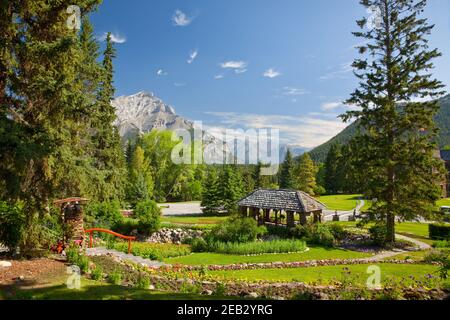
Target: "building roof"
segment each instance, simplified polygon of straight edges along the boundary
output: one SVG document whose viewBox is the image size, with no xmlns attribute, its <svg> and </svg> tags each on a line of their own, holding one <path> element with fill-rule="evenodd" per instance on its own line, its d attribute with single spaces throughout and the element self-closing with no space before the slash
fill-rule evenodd
<svg viewBox="0 0 450 320">
<path fill-rule="evenodd" d="M 450 161 L 450 150 L 441 150 L 440 154 L 442 159 L 445 161 Z"/>
<path fill-rule="evenodd" d="M 326 206 L 306 193 L 301 191 L 288 190 L 257 189 L 238 202 L 239 207 L 250 207 L 264 209 L 270 209 L 300 212 L 310 212 L 322 210 L 326 208 Z"/>
</svg>

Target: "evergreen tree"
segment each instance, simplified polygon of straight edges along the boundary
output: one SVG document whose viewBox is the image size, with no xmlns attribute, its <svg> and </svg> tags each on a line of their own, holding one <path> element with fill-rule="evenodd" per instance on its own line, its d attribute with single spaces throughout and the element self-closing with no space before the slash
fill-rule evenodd
<svg viewBox="0 0 450 320">
<path fill-rule="evenodd" d="M 295 164 L 290 150 L 288 148 L 285 159 L 281 166 L 279 176 L 279 185 L 280 189 L 295 189 L 296 185 L 295 172 Z"/>
<path fill-rule="evenodd" d="M 327 156 L 325 163 L 325 187 L 328 194 L 337 194 L 341 189 L 341 182 L 340 178 L 339 166 L 340 160 L 342 156 L 341 151 L 341 145 L 337 144 L 331 146 Z"/>
<path fill-rule="evenodd" d="M 417 102 L 416 98 L 434 98 L 442 94 L 442 84 L 433 78 L 429 71 L 433 68 L 432 60 L 442 55 L 436 50 L 429 49 L 427 37 L 435 26 L 429 24 L 426 19 L 420 17 L 426 6 L 427 0 L 362 0 L 361 4 L 366 8 L 377 8 L 380 14 L 378 27 L 365 29 L 369 21 L 365 18 L 357 22 L 362 31 L 354 33 L 356 37 L 363 38 L 367 44 L 361 45 L 359 51 L 363 56 L 354 62 L 355 73 L 360 80 L 359 88 L 354 91 L 347 103 L 358 106 L 360 110 L 348 112 L 343 117 L 344 121 L 353 118 L 359 119 L 361 135 L 354 140 L 359 160 L 357 169 L 366 172 L 367 187 L 366 195 L 379 200 L 371 207 L 370 212 L 373 218 L 386 224 L 387 230 L 386 242 L 395 242 L 395 222 L 397 217 L 401 219 L 412 219 L 418 216 L 429 216 L 433 210 L 434 202 L 440 197 L 440 190 L 436 182 L 441 179 L 442 165 L 432 155 L 437 146 L 432 142 L 437 132 L 433 119 L 439 107 L 437 101 Z"/>
<path fill-rule="evenodd" d="M 104 177 L 105 185 L 103 189 L 99 190 L 100 196 L 103 200 L 119 198 L 123 195 L 123 191 L 125 171 L 125 160 L 119 133 L 117 129 L 113 124 L 116 119 L 115 109 L 111 104 L 115 91 L 113 80 L 114 71 L 113 66 L 113 60 L 116 56 L 116 52 L 111 39 L 111 35 L 109 32 L 106 39 L 106 47 L 103 56 L 103 67 L 100 87 L 98 95 L 98 101 L 95 107 L 92 124 L 95 132 L 93 139 L 96 152 L 96 167 L 104 173 Z"/>
<path fill-rule="evenodd" d="M 208 172 L 203 182 L 202 189 L 202 200 L 201 205 L 204 209 L 203 211 L 208 214 L 213 213 L 219 208 L 221 207 L 221 199 L 219 182 L 219 178 L 215 169 L 215 168 L 211 167 Z"/>
<path fill-rule="evenodd" d="M 309 154 L 305 152 L 300 158 L 296 169 L 297 185 L 297 189 L 305 192 L 313 196 L 317 187 L 316 178 L 317 169 Z"/>
<path fill-rule="evenodd" d="M 221 202 L 225 209 L 230 213 L 235 213 L 237 210 L 237 202 L 242 198 L 243 194 L 243 185 L 242 178 L 239 172 L 234 165 L 225 165 L 223 168 L 222 174 L 220 178 L 220 188 Z"/>
</svg>

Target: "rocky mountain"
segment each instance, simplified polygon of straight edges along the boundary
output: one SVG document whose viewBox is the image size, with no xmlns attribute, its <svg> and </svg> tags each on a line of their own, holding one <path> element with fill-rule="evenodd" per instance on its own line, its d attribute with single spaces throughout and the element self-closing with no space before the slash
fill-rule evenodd
<svg viewBox="0 0 450 320">
<path fill-rule="evenodd" d="M 115 125 L 118 127 L 121 137 L 125 140 L 136 137 L 137 134 L 149 132 L 153 129 L 165 129 L 169 130 L 184 129 L 193 129 L 193 123 L 176 114 L 174 108 L 166 104 L 152 93 L 144 92 L 140 92 L 130 96 L 122 96 L 117 98 L 112 101 L 112 105 L 116 108 L 117 119 Z"/>
<path fill-rule="evenodd" d="M 447 95 L 439 100 L 441 108 L 435 117 L 435 122 L 439 129 L 439 135 L 437 139 L 437 144 L 438 142 L 440 148 L 450 145 L 450 95 Z M 350 141 L 353 136 L 357 133 L 357 124 L 353 123 L 345 129 L 340 133 L 327 142 L 313 149 L 310 154 L 314 161 L 319 162 L 324 162 L 329 150 L 332 145 L 337 143 L 344 144 Z"/>
</svg>

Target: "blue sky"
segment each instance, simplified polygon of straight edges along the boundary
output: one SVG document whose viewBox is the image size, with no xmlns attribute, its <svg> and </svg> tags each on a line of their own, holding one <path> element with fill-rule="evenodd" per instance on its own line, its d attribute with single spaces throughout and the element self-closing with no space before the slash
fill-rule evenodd
<svg viewBox="0 0 450 320">
<path fill-rule="evenodd" d="M 115 62 L 117 95 L 130 95 L 140 91 L 149 91 L 174 107 L 177 113 L 191 120 L 203 121 L 206 126 L 238 128 L 279 128 L 281 133 L 281 142 L 298 147 L 310 148 L 326 141 L 347 126 L 335 117 L 346 109 L 340 102 L 347 98 L 357 84 L 349 65 L 357 55 L 353 46 L 360 42 L 350 33 L 357 30 L 355 20 L 367 14 L 356 0 L 133 0 L 105 0 L 97 12 L 92 15 L 96 36 L 108 31 L 114 33 L 118 55 Z M 431 46 L 438 47 L 445 56 L 436 61 L 435 77 L 450 86 L 450 0 L 430 0 L 425 14 L 436 26 L 431 38 Z"/>
</svg>

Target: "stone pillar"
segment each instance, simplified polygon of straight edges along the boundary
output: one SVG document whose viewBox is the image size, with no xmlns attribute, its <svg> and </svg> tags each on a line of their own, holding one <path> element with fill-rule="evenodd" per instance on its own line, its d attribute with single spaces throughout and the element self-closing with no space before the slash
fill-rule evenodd
<svg viewBox="0 0 450 320">
<path fill-rule="evenodd" d="M 81 205 L 77 203 L 67 203 L 62 209 L 64 217 L 65 231 L 65 239 L 68 243 L 69 241 L 82 240 L 84 237 L 84 225 L 83 220 L 84 218 L 83 209 Z"/>
</svg>

